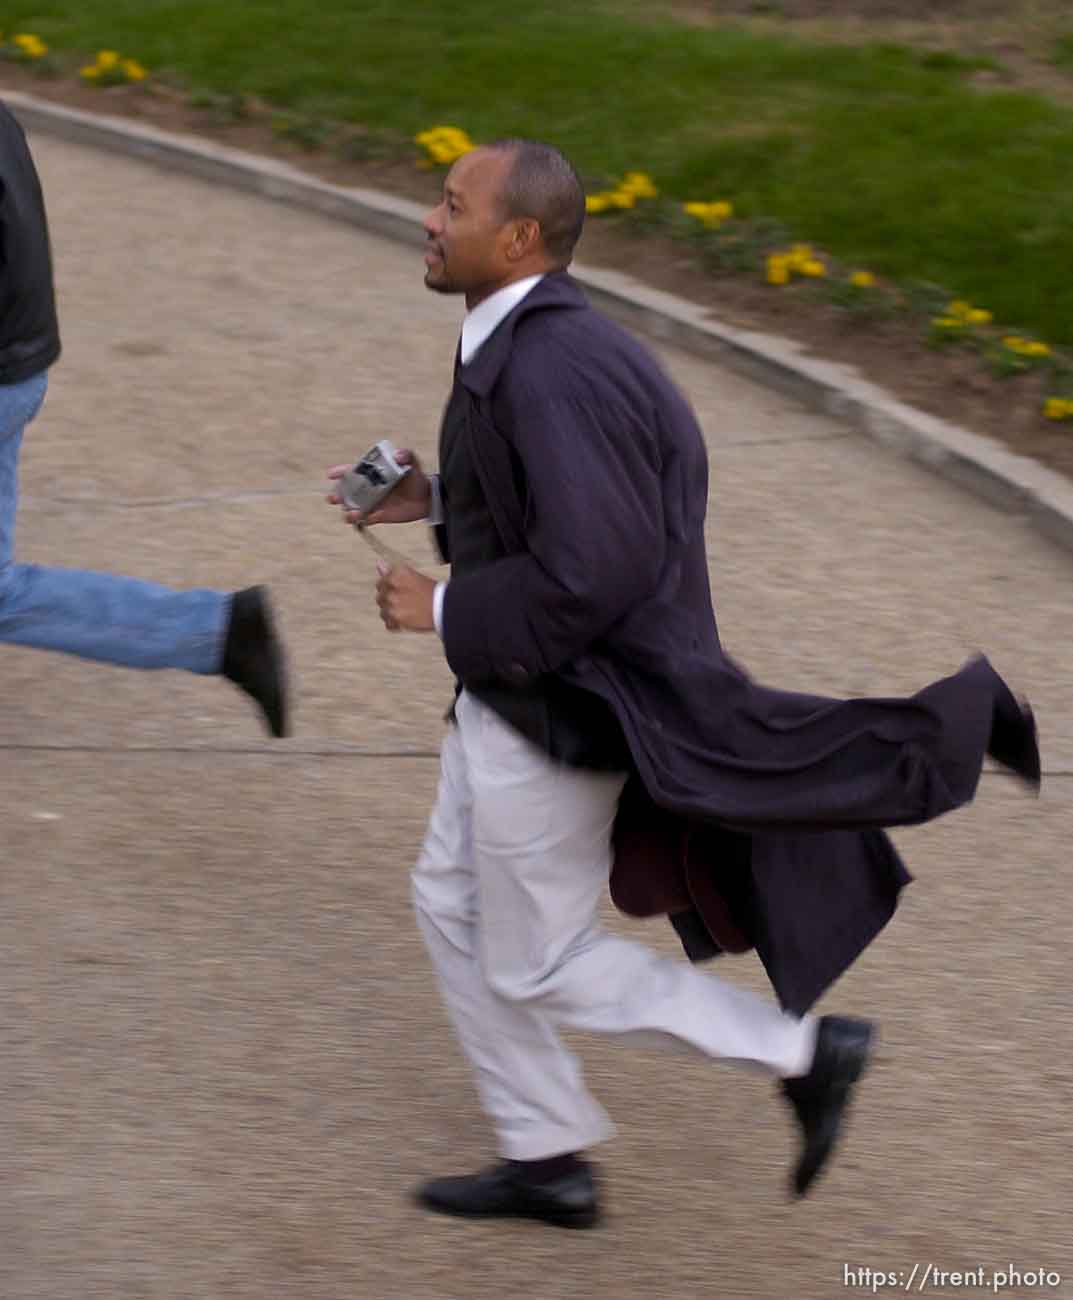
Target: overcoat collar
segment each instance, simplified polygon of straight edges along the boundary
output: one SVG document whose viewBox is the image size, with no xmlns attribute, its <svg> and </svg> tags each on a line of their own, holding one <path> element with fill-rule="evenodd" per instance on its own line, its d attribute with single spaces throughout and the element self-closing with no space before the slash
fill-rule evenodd
<svg viewBox="0 0 1073 1300">
<path fill-rule="evenodd" d="M 475 396 L 486 397 L 493 387 L 509 357 L 516 325 L 525 315 L 542 310 L 569 308 L 574 309 L 587 308 L 589 304 L 580 286 L 566 271 L 548 273 L 500 323 L 482 346 L 476 357 L 468 364 L 460 367 L 458 373 L 463 386 Z"/>
</svg>

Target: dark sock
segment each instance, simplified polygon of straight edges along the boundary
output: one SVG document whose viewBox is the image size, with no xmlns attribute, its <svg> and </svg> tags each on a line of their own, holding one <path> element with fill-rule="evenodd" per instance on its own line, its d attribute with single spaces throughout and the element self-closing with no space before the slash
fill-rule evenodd
<svg viewBox="0 0 1073 1300">
<path fill-rule="evenodd" d="M 518 1180 L 531 1185 L 540 1185 L 549 1183 L 579 1171 L 585 1168 L 585 1161 L 576 1153 L 567 1153 L 543 1159 L 526 1161 L 514 1160 L 509 1162 Z"/>
</svg>

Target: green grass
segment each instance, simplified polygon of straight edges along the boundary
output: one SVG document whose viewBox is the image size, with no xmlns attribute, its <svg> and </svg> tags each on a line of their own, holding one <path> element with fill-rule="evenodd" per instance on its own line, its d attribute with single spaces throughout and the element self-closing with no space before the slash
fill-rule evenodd
<svg viewBox="0 0 1073 1300">
<path fill-rule="evenodd" d="M 1063 36 L 1056 42 L 1053 57 L 1053 62 L 1065 71 L 1073 73 L 1073 32 Z"/>
<path fill-rule="evenodd" d="M 287 111 L 407 132 L 446 123 L 464 127 L 477 140 L 508 134 L 534 135 L 558 143 L 594 182 L 635 168 L 649 171 L 665 193 L 681 199 L 729 198 L 743 217 L 771 217 L 843 259 L 888 276 L 939 283 L 993 311 L 998 320 L 1060 343 L 1073 343 L 1073 290 L 1068 270 L 1073 239 L 1073 190 L 1068 163 L 1073 154 L 1073 110 L 1035 95 L 976 89 L 966 79 L 977 61 L 930 55 L 887 44 L 847 47 L 754 35 L 738 29 L 684 27 L 662 19 L 641 24 L 590 0 L 506 8 L 489 0 L 320 0 L 315 6 L 295 0 L 0 0 L 0 28 L 35 31 L 55 46 L 91 52 L 106 45 L 211 91 L 257 94 Z"/>
</svg>

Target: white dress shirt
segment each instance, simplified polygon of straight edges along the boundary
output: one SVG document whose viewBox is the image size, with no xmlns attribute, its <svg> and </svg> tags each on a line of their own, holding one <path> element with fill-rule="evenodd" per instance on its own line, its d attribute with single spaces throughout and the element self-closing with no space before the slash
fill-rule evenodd
<svg viewBox="0 0 1073 1300">
<path fill-rule="evenodd" d="M 460 351 L 460 363 L 465 366 L 473 360 L 483 345 L 505 317 L 521 302 L 544 276 L 539 274 L 513 282 L 486 298 L 465 316 L 462 327 Z M 439 474 L 430 475 L 431 507 L 428 522 L 434 526 L 444 521 Z M 443 605 L 447 581 L 439 581 L 434 592 L 434 621 L 437 632 L 442 637 Z"/>
</svg>

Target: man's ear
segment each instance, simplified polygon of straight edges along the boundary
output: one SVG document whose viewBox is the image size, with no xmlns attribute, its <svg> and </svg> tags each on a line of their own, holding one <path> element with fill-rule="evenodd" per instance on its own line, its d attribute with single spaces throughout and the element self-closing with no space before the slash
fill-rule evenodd
<svg viewBox="0 0 1073 1300">
<path fill-rule="evenodd" d="M 533 251 L 539 244 L 541 237 L 541 229 L 538 221 L 531 218 L 523 218 L 515 223 L 512 237 L 507 247 L 507 256 L 510 261 L 519 261 Z"/>
</svg>

